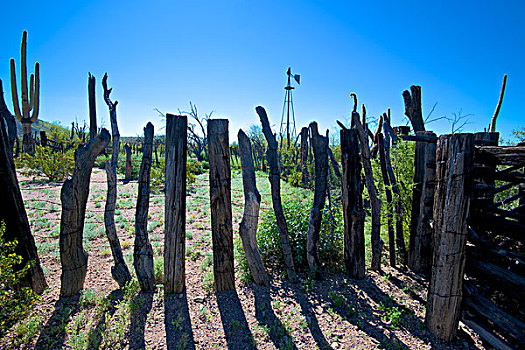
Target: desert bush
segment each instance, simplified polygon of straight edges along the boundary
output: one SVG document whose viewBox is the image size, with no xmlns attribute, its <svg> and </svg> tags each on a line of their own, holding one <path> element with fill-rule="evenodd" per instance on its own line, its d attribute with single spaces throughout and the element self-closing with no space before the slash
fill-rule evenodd
<svg viewBox="0 0 525 350">
<path fill-rule="evenodd" d="M 63 181 L 67 176 L 72 174 L 75 166 L 74 155 L 74 150 L 71 149 L 63 153 L 59 152 L 55 152 L 48 148 L 36 145 L 34 157 L 28 154 L 21 154 L 16 160 L 16 165 L 22 174 L 32 176 L 45 176 L 50 181 Z"/>
<path fill-rule="evenodd" d="M 299 269 L 307 267 L 306 246 L 308 226 L 308 222 L 311 209 L 311 202 L 306 205 L 303 201 L 291 200 L 283 201 L 283 209 L 287 222 L 295 265 Z M 323 217 L 320 235 L 319 246 L 319 253 L 321 261 L 331 267 L 337 267 L 338 263 L 342 262 L 343 252 L 343 220 L 340 212 L 334 211 L 331 214 L 326 207 L 323 212 Z M 283 262 L 280 238 L 276 222 L 275 214 L 273 210 L 268 210 L 263 212 L 260 218 L 258 230 L 257 240 L 260 252 L 266 264 L 277 266 L 282 266 Z"/>
<path fill-rule="evenodd" d="M 15 272 L 15 267 L 22 263 L 22 257 L 14 252 L 18 241 L 7 242 L 4 238 L 5 226 L 2 222 L 0 225 L 0 337 L 3 337 L 8 329 L 17 322 L 25 318 L 37 299 L 37 295 L 28 287 L 19 287 L 20 279 L 26 275 L 31 267 L 30 263 L 26 264 L 27 265 Z"/>
</svg>

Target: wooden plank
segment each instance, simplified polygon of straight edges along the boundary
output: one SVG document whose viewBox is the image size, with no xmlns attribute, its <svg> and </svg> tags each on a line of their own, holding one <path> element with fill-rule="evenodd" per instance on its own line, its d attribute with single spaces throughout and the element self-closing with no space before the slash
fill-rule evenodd
<svg viewBox="0 0 525 350">
<path fill-rule="evenodd" d="M 486 282 L 498 290 L 502 291 L 506 295 L 510 296 L 519 300 L 523 297 L 523 292 L 525 289 L 525 277 L 519 275 L 493 264 L 470 258 L 467 261 L 467 274 L 472 276 L 483 277 Z"/>
<path fill-rule="evenodd" d="M 466 308 L 480 315 L 485 318 L 518 341 L 518 343 L 525 344 L 525 324 L 511 315 L 505 312 L 491 302 L 487 299 L 481 296 L 469 296 L 464 299 L 464 304 Z"/>
<path fill-rule="evenodd" d="M 525 146 L 476 146 L 476 161 L 484 162 L 489 162 L 498 164 L 511 165 L 521 165 L 525 164 Z"/>
<path fill-rule="evenodd" d="M 496 335 L 490 330 L 476 322 L 467 318 L 463 317 L 462 322 L 473 330 L 483 339 L 493 346 L 498 350 L 514 350 L 514 348 Z"/>
<path fill-rule="evenodd" d="M 436 143 L 438 138 L 435 134 L 431 135 L 419 134 L 415 135 L 400 135 L 399 137 L 404 140 L 407 141 L 415 141 L 432 143 Z"/>
</svg>

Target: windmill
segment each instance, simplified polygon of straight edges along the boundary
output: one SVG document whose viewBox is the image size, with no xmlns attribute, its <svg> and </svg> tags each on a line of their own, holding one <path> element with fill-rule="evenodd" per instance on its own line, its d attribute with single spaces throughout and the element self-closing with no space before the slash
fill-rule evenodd
<svg viewBox="0 0 525 350">
<path fill-rule="evenodd" d="M 289 67 L 287 71 L 288 80 L 287 85 L 284 89 L 285 89 L 285 95 L 282 114 L 280 129 L 279 133 L 281 138 L 280 145 L 282 149 L 283 141 L 285 135 L 287 140 L 289 147 L 290 145 L 290 140 L 296 138 L 296 130 L 292 94 L 293 89 L 291 77 L 300 85 L 300 75 L 296 74 L 294 76 L 291 72 L 291 67 Z"/>
</svg>

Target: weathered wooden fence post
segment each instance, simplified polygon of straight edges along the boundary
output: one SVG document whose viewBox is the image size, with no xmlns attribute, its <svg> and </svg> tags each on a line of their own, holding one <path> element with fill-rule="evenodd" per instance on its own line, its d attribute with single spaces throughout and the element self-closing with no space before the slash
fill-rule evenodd
<svg viewBox="0 0 525 350">
<path fill-rule="evenodd" d="M 131 161 L 132 154 L 132 150 L 131 145 L 127 144 L 123 146 L 126 153 L 125 173 L 125 177 L 124 182 L 128 182 L 132 180 L 132 159 Z"/>
<path fill-rule="evenodd" d="M 386 199 L 388 204 L 387 217 L 388 243 L 389 243 L 389 262 L 392 267 L 396 266 L 395 241 L 395 234 L 393 224 L 393 203 L 392 192 L 390 188 L 390 178 L 387 169 L 386 154 L 385 147 L 385 143 L 383 134 L 380 131 L 377 135 L 377 141 L 380 160 L 380 165 L 383 181 L 385 187 L 385 191 Z"/>
<path fill-rule="evenodd" d="M 181 293 L 185 287 L 185 250 L 186 216 L 186 177 L 187 145 L 187 131 L 188 125 L 187 116 L 183 115 L 178 115 L 166 114 L 166 147 L 165 170 L 165 191 L 166 195 L 165 206 L 165 226 L 164 257 L 165 293 Z"/>
<path fill-rule="evenodd" d="M 256 237 L 261 197 L 256 186 L 256 181 L 254 165 L 250 140 L 241 129 L 238 133 L 239 150 L 243 177 L 243 185 L 245 201 L 245 205 L 243 217 L 239 227 L 239 234 L 242 240 L 244 250 L 250 270 L 255 282 L 260 285 L 269 285 L 269 277 L 263 263 L 260 253 L 258 249 Z"/>
<path fill-rule="evenodd" d="M 343 172 L 342 177 L 342 194 L 343 208 L 344 230 L 344 255 L 346 271 L 350 277 L 358 279 L 363 279 L 365 275 L 365 250 L 364 227 L 365 213 L 363 209 L 362 196 L 361 173 L 361 159 L 359 153 L 359 142 L 356 128 L 348 129 L 342 124 L 338 123 L 342 128 L 340 133 L 341 145 L 341 159 Z"/>
<path fill-rule="evenodd" d="M 460 314 L 465 262 L 465 254 L 467 235 L 467 223 L 470 200 L 469 178 L 472 170 L 474 151 L 474 139 L 472 134 L 454 134 L 439 136 L 436 155 L 437 160 L 436 175 L 437 183 L 434 200 L 434 211 L 433 256 L 431 278 L 428 292 L 426 312 L 426 322 L 429 329 L 435 336 L 444 341 L 451 341 L 456 334 Z"/>
<path fill-rule="evenodd" d="M 358 137 L 360 144 L 361 158 L 365 174 L 365 182 L 369 194 L 371 205 L 371 219 L 372 223 L 371 232 L 372 257 L 371 262 L 371 270 L 381 270 L 381 260 L 383 244 L 380 236 L 381 218 L 381 204 L 374 181 L 373 173 L 370 158 L 371 156 L 368 141 L 367 133 L 364 127 L 366 119 L 366 110 L 364 105 L 362 105 L 362 121 L 360 121 L 360 117 L 356 110 L 357 106 L 357 99 L 356 95 L 352 93 L 351 95 L 354 99 L 354 109 L 352 113 L 352 124 L 357 130 Z"/>
<path fill-rule="evenodd" d="M 272 202 L 277 222 L 277 226 L 279 231 L 283 257 L 287 271 L 288 278 L 293 281 L 297 279 L 295 270 L 291 245 L 290 245 L 288 229 L 282 206 L 280 191 L 280 174 L 278 156 L 277 150 L 278 146 L 275 135 L 272 132 L 267 114 L 264 108 L 260 106 L 256 107 L 256 111 L 260 118 L 264 135 L 268 144 L 266 155 L 269 168 L 269 179 L 271 186 Z"/>
<path fill-rule="evenodd" d="M 9 149 L 11 150 L 11 156 L 13 156 L 13 152 L 15 147 L 15 139 L 16 143 L 18 149 L 18 145 L 17 130 L 16 121 L 15 117 L 8 109 L 3 96 L 3 90 L 2 81 L 0 78 L 0 118 L 3 118 L 6 124 L 6 129 Z"/>
<path fill-rule="evenodd" d="M 61 195 L 62 210 L 60 228 L 60 258 L 62 266 L 61 283 L 61 289 L 60 296 L 65 297 L 74 295 L 80 291 L 83 287 L 87 269 L 88 254 L 84 251 L 82 243 L 86 205 L 89 194 L 89 187 L 91 174 L 93 165 L 97 157 L 108 146 L 110 139 L 110 134 L 105 128 L 100 133 L 86 144 L 75 151 L 75 168 L 72 177 L 66 180 L 62 186 Z"/>
<path fill-rule="evenodd" d="M 215 291 L 235 290 L 234 269 L 233 231 L 232 224 L 231 189 L 231 175 L 229 151 L 229 144 L 228 123 L 228 119 L 210 119 L 207 124 L 208 146 L 210 169 L 210 200 L 213 250 L 214 274 Z"/>
<path fill-rule="evenodd" d="M 421 141 L 417 140 L 415 145 L 414 180 L 415 186 L 413 190 L 409 248 L 408 265 L 412 270 L 429 275 L 432 261 L 432 229 L 431 224 L 432 218 L 435 182 L 435 175 L 436 145 L 434 141 Z M 429 139 L 435 139 L 436 135 L 430 131 L 416 131 L 416 137 L 425 137 Z"/>
<path fill-rule="evenodd" d="M 114 218 L 114 214 L 116 206 L 117 192 L 117 166 L 120 147 L 120 136 L 117 121 L 117 116 L 116 109 L 118 101 L 112 102 L 110 98 L 110 94 L 112 90 L 107 88 L 107 72 L 103 78 L 102 82 L 104 93 L 104 99 L 108 107 L 110 116 L 110 121 L 112 133 L 112 150 L 111 160 L 106 162 L 105 167 L 107 178 L 107 184 L 108 188 L 104 214 L 104 222 L 106 230 L 106 234 L 111 248 L 114 264 L 111 268 L 111 272 L 112 276 L 121 288 L 125 286 L 127 282 L 131 280 L 131 275 L 124 259 L 116 229 Z"/>
<path fill-rule="evenodd" d="M 300 134 L 300 158 L 301 178 L 301 182 L 305 189 L 308 185 L 308 177 L 309 179 L 307 163 L 308 153 L 308 127 L 302 127 Z"/>
<path fill-rule="evenodd" d="M 89 138 L 90 140 L 96 137 L 97 131 L 96 105 L 95 84 L 96 81 L 94 76 L 88 73 L 88 95 L 89 109 L 90 123 L 90 127 Z"/>
<path fill-rule="evenodd" d="M 135 218 L 134 265 L 137 277 L 142 291 L 147 292 L 154 291 L 155 287 L 155 282 L 153 262 L 153 250 L 148 238 L 147 225 L 148 219 L 150 188 L 150 176 L 152 161 L 152 152 L 154 129 L 153 124 L 149 122 L 144 129 L 145 134 L 143 155 L 139 174 L 138 185 L 138 194 Z"/>
<path fill-rule="evenodd" d="M 322 218 L 322 211 L 324 207 L 328 180 L 328 137 L 319 135 L 317 122 L 312 122 L 309 127 L 312 138 L 312 144 L 315 160 L 315 179 L 314 200 L 309 219 L 307 235 L 307 259 L 310 270 L 317 275 L 319 274 L 320 265 L 318 248 L 318 244 Z"/>
<path fill-rule="evenodd" d="M 31 261 L 35 261 L 27 273 L 20 281 L 21 287 L 31 287 L 35 293 L 41 294 L 47 286 L 44 275 L 37 252 L 37 249 L 31 231 L 19 186 L 16 174 L 15 165 L 13 161 L 13 149 L 8 139 L 4 122 L 4 117 L 0 114 L 0 217 L 0 221 L 4 221 L 6 229 L 4 235 L 4 239 L 9 242 L 16 240 L 19 241 L 14 251 L 23 258 L 20 265 L 15 267 L 15 271 L 18 271 Z M 0 95 L 0 101 L 3 101 L 3 95 Z"/>
</svg>

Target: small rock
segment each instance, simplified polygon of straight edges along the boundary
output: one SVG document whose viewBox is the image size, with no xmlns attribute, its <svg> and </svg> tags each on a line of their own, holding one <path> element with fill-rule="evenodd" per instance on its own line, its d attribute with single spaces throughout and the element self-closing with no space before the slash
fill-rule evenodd
<svg viewBox="0 0 525 350">
<path fill-rule="evenodd" d="M 205 298 L 202 296 L 198 296 L 194 298 L 194 302 L 198 303 L 202 303 L 201 304 L 205 302 Z"/>
<path fill-rule="evenodd" d="M 184 296 L 183 292 L 182 294 L 181 292 L 178 296 L 179 299 L 182 299 Z"/>
<path fill-rule="evenodd" d="M 339 343 L 338 342 L 334 342 L 331 344 L 331 348 L 336 349 L 340 348 L 339 347 Z"/>
</svg>

